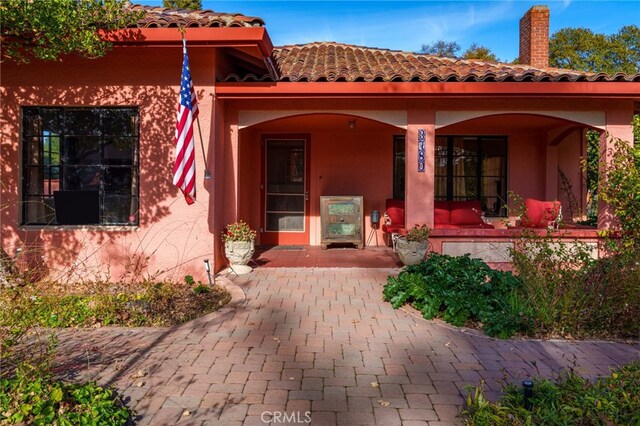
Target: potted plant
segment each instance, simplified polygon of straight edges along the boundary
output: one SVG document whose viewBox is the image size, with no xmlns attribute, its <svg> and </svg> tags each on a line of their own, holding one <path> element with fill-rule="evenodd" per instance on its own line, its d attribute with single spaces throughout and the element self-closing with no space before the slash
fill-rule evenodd
<svg viewBox="0 0 640 426">
<path fill-rule="evenodd" d="M 224 243 L 225 255 L 229 261 L 231 269 L 237 274 L 243 274 L 251 272 L 252 268 L 247 265 L 255 251 L 255 245 L 256 231 L 252 230 L 246 222 L 240 220 L 230 224 L 222 231 L 222 240 Z"/>
<path fill-rule="evenodd" d="M 417 225 L 417 224 L 407 232 L 406 235 L 399 237 L 396 242 L 396 250 L 400 259 L 404 265 L 414 265 L 419 263 L 423 260 L 428 248 L 428 239 L 430 232 L 430 228 L 426 225 Z"/>
</svg>

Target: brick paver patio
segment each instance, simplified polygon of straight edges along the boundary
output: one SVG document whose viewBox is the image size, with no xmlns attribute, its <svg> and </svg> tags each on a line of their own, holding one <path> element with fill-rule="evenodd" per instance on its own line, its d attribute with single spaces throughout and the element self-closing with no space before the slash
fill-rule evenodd
<svg viewBox="0 0 640 426">
<path fill-rule="evenodd" d="M 495 397 L 501 379 L 520 381 L 532 374 L 549 375 L 563 367 L 575 365 L 580 372 L 593 377 L 607 373 L 609 368 L 640 357 L 640 343 L 495 340 L 475 333 L 425 321 L 408 311 L 394 310 L 380 298 L 387 275 L 397 273 L 397 269 L 319 268 L 259 268 L 250 274 L 232 280 L 244 293 L 235 288 L 233 305 L 221 311 L 172 329 L 125 328 L 105 328 L 88 331 L 66 331 L 60 334 L 59 371 L 79 379 L 94 379 L 119 389 L 137 414 L 137 423 L 145 425 L 253 425 L 276 424 L 306 424 L 310 418 L 312 425 L 451 425 L 460 423 L 457 413 L 462 406 L 466 386 L 485 381 L 490 397 Z"/>
</svg>

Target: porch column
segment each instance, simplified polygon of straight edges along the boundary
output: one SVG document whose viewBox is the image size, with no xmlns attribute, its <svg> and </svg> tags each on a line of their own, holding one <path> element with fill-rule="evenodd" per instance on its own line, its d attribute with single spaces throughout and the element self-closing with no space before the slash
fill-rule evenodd
<svg viewBox="0 0 640 426">
<path fill-rule="evenodd" d="M 605 130 L 600 136 L 600 173 L 602 173 L 604 165 L 612 163 L 612 156 L 610 150 L 614 148 L 612 140 L 616 138 L 633 144 L 633 129 L 632 125 L 633 113 L 633 103 L 629 101 L 628 108 L 624 109 L 606 111 Z M 612 211 L 608 205 L 600 200 L 598 207 L 598 229 L 607 228 L 615 224 L 615 218 Z"/>
<path fill-rule="evenodd" d="M 237 219 L 237 195 L 239 142 L 238 129 L 238 113 L 234 110 L 226 110 L 223 102 L 216 100 L 214 102 L 215 107 L 214 114 L 215 126 L 214 130 L 215 141 L 209 146 L 213 146 L 213 159 L 209 162 L 213 164 L 212 177 L 212 189 L 213 193 L 209 221 L 214 240 L 215 270 L 220 270 L 226 265 L 220 235 L 225 226 Z"/>
<path fill-rule="evenodd" d="M 425 224 L 433 228 L 434 184 L 434 160 L 435 128 L 435 110 L 410 110 L 408 112 L 408 124 L 406 138 L 405 179 L 405 215 L 406 227 L 410 228 L 417 224 Z M 424 136 L 424 170 L 419 170 L 419 145 L 422 133 Z"/>
</svg>

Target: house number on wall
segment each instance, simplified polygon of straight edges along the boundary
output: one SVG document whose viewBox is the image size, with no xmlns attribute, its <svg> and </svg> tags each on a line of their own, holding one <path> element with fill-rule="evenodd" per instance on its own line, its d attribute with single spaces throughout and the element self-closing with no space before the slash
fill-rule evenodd
<svg viewBox="0 0 640 426">
<path fill-rule="evenodd" d="M 418 172 L 425 172 L 425 137 L 426 133 L 424 129 L 418 129 Z"/>
</svg>

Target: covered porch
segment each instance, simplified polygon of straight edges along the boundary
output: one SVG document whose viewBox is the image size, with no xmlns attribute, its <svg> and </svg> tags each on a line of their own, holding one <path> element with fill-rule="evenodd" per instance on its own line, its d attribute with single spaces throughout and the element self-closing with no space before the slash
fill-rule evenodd
<svg viewBox="0 0 640 426">
<path fill-rule="evenodd" d="M 431 249 L 439 253 L 454 254 L 470 253 L 492 264 L 506 264 L 508 250 L 522 234 L 522 229 L 512 226 L 516 223 L 508 193 L 513 192 L 524 199 L 561 200 L 565 224 L 555 235 L 565 240 L 581 240 L 593 246 L 597 257 L 597 231 L 595 227 L 575 226 L 572 221 L 584 218 L 587 207 L 587 186 L 580 162 L 586 155 L 586 129 L 604 130 L 604 113 L 588 113 L 512 111 L 436 112 L 432 134 L 427 138 L 424 172 L 418 172 L 414 136 L 407 136 L 410 125 L 409 114 L 395 111 L 354 112 L 302 111 L 297 112 L 262 113 L 264 119 L 240 119 L 238 135 L 237 215 L 259 231 L 256 243 L 263 248 L 258 251 L 257 263 L 266 266 L 335 266 L 399 265 L 397 256 L 389 247 L 389 237 L 380 226 L 371 228 L 371 211 L 385 212 L 385 200 L 399 198 L 415 206 L 416 196 L 423 207 L 417 215 L 411 207 L 405 211 L 406 227 L 422 222 L 431 226 Z M 323 230 L 320 197 L 328 195 L 355 195 L 363 197 L 361 238 L 365 244 L 365 250 L 348 249 L 341 245 L 331 246 L 324 255 L 320 248 Z M 485 221 L 494 228 L 440 229 L 433 219 L 434 200 L 481 200 Z M 287 141 L 294 141 L 295 148 L 273 156 L 288 170 L 275 178 L 288 180 L 289 196 L 268 197 L 273 182 L 269 181 L 268 141 L 277 141 L 277 147 L 285 146 Z"/>
</svg>

